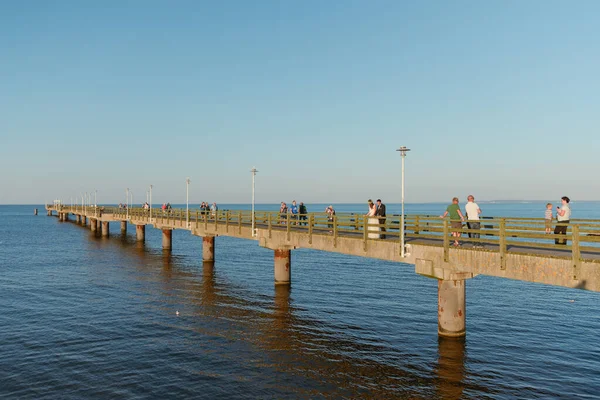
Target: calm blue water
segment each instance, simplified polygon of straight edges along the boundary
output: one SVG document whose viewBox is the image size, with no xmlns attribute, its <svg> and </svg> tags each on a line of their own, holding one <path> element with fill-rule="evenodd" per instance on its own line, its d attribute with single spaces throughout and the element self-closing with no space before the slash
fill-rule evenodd
<svg viewBox="0 0 600 400">
<path fill-rule="evenodd" d="M 88 229 L 50 217 L 32 214 L 34 206 L 0 206 L 0 397 L 13 399 L 150 398 L 162 399 L 215 398 L 392 398 L 453 399 L 600 398 L 599 293 L 479 276 L 467 282 L 467 336 L 465 340 L 439 340 L 437 334 L 437 282 L 414 274 L 414 266 L 300 249 L 293 252 L 292 289 L 273 287 L 273 253 L 254 242 L 224 237 L 217 238 L 215 266 L 202 266 L 201 239 L 181 230 L 173 232 L 173 253 L 162 254 L 160 231 L 147 228 L 145 245 L 136 244 L 132 227 L 124 238 L 115 225 L 109 238 L 94 237 Z M 542 217 L 545 202 L 510 204 L 479 204 L 486 215 Z M 600 218 L 600 203 L 573 203 L 574 218 Z M 406 205 L 407 213 L 442 214 L 445 204 Z M 364 211 L 364 205 L 337 205 L 337 211 Z M 309 205 L 309 211 L 320 211 L 325 205 Z M 388 214 L 400 210 L 398 205 L 388 205 Z M 240 209 L 240 205 L 221 205 L 221 208 Z"/>
</svg>

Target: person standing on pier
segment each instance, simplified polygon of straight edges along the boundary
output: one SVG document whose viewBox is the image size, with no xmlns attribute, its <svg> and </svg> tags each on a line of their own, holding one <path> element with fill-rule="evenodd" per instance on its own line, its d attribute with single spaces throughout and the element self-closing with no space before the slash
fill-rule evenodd
<svg viewBox="0 0 600 400">
<path fill-rule="evenodd" d="M 464 217 L 460 209 L 459 205 L 459 200 L 457 197 L 453 197 L 452 203 L 447 208 L 444 214 L 439 217 L 442 219 L 449 215 L 450 217 L 452 230 L 452 236 L 455 237 L 454 246 L 456 247 L 460 245 L 458 239 L 461 235 L 460 231 L 462 228 L 462 224 L 464 221 Z"/>
<path fill-rule="evenodd" d="M 474 202 L 474 198 L 473 194 L 468 196 L 468 201 L 465 207 L 465 211 L 467 216 L 467 228 L 474 230 L 480 230 L 480 218 L 481 210 L 478 205 Z M 480 239 L 480 233 L 470 232 L 468 234 L 469 238 Z M 475 242 L 472 247 L 481 247 L 480 242 Z"/>
<path fill-rule="evenodd" d="M 216 202 L 213 202 L 210 208 L 211 213 L 212 217 L 216 217 L 216 214 L 218 210 L 218 206 L 217 206 Z"/>
<path fill-rule="evenodd" d="M 293 223 L 297 225 L 298 213 L 298 209 L 297 204 L 295 200 L 292 201 L 292 205 L 290 208 L 291 217 L 295 222 Z"/>
<path fill-rule="evenodd" d="M 570 221 L 571 212 L 569 204 L 571 200 L 566 196 L 561 197 L 562 207 L 557 207 L 557 221 L 558 223 L 555 228 L 554 233 L 556 235 L 564 235 L 566 239 L 555 238 L 555 244 L 567 245 L 566 237 L 567 229 L 567 225 Z"/>
<path fill-rule="evenodd" d="M 288 208 L 285 202 L 281 202 L 280 211 L 280 222 L 281 224 L 285 224 L 287 219 L 287 216 Z"/>
<path fill-rule="evenodd" d="M 371 239 L 377 239 L 380 237 L 379 230 L 380 232 L 379 223 L 380 220 L 376 217 L 377 208 L 370 198 L 368 201 L 369 212 L 365 215 L 368 217 L 368 225 L 367 230 L 369 231 L 367 236 Z"/>
<path fill-rule="evenodd" d="M 300 216 L 299 217 L 300 221 L 306 221 L 307 219 L 307 209 L 303 202 L 300 202 L 299 207 L 299 212 Z M 307 225 L 307 222 L 304 222 L 304 225 Z M 302 222 L 299 223 L 302 224 Z"/>
<path fill-rule="evenodd" d="M 381 239 L 385 239 L 386 237 L 385 233 L 386 231 L 385 225 L 386 221 L 386 207 L 384 203 L 383 205 L 381 199 L 376 200 L 377 205 L 376 216 L 380 217 L 379 221 L 381 232 L 383 232 L 380 236 Z"/>
</svg>

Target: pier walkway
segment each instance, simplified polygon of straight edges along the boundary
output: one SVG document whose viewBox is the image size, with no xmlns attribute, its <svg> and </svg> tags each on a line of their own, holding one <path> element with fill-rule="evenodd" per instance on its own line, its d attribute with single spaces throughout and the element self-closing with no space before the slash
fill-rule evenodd
<svg viewBox="0 0 600 400">
<path fill-rule="evenodd" d="M 75 222 L 85 225 L 102 236 L 110 236 L 109 223 L 120 223 L 120 233 L 126 233 L 129 224 L 135 225 L 137 240 L 144 241 L 146 225 L 162 230 L 162 246 L 165 251 L 172 251 L 172 229 L 187 230 L 203 239 L 203 262 L 214 262 L 216 236 L 229 236 L 257 241 L 260 246 L 274 250 L 274 284 L 291 284 L 291 253 L 293 249 L 304 248 L 413 264 L 417 273 L 438 280 L 438 333 L 443 336 L 461 336 L 465 334 L 465 281 L 479 274 L 600 292 L 600 220 L 570 220 L 567 236 L 544 234 L 544 220 L 528 218 L 483 218 L 479 230 L 462 229 L 461 246 L 454 248 L 449 219 L 426 215 L 406 215 L 404 224 L 405 246 L 402 258 L 400 215 L 389 215 L 385 218 L 370 219 L 360 214 L 338 213 L 330 221 L 325 213 L 309 213 L 296 219 L 293 215 L 274 212 L 255 212 L 253 221 L 251 211 L 231 210 L 220 210 L 215 213 L 174 209 L 170 210 L 133 208 L 128 210 L 115 207 L 45 206 L 49 216 L 55 213 L 61 221 L 68 221 L 70 213 L 75 216 Z M 566 239 L 568 244 L 555 244 L 555 239 Z"/>
</svg>

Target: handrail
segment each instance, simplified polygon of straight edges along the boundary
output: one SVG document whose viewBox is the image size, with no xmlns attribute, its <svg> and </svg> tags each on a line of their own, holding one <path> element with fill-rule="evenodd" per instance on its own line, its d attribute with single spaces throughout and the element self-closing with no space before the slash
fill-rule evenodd
<svg viewBox="0 0 600 400">
<path fill-rule="evenodd" d="M 508 254 L 520 248 L 521 252 L 528 249 L 540 250 L 549 249 L 572 253 L 574 260 L 584 259 L 588 253 L 600 253 L 600 220 L 592 219 L 574 219 L 568 224 L 552 221 L 552 233 L 545 233 L 545 220 L 541 218 L 508 218 L 488 217 L 477 220 L 456 221 L 431 215 L 406 214 L 405 218 L 404 231 L 407 244 L 413 243 L 444 247 L 446 258 L 453 241 L 451 236 L 452 232 L 460 233 L 459 243 L 477 246 L 484 246 L 484 250 L 500 253 L 502 259 Z M 255 211 L 254 216 L 257 229 L 266 229 L 270 237 L 276 231 L 283 231 L 288 241 L 292 232 L 302 232 L 307 233 L 311 244 L 315 235 L 333 236 L 333 245 L 337 246 L 340 237 L 354 238 L 363 241 L 363 247 L 366 252 L 371 241 L 400 241 L 400 215 L 392 214 L 385 217 L 368 217 L 359 213 L 337 213 L 333 219 L 323 212 L 303 214 L 280 213 L 276 211 Z M 221 224 L 226 232 L 235 231 L 241 234 L 243 226 L 252 225 L 252 210 L 219 210 L 215 212 L 200 210 L 190 210 L 189 215 L 190 228 L 186 224 L 188 215 L 185 209 L 173 209 L 165 210 L 153 208 L 151 221 L 149 210 L 135 207 L 128 210 L 113 206 L 61 206 L 47 205 L 46 210 L 84 214 L 91 218 L 102 218 L 109 213 L 113 218 L 135 222 L 171 224 L 175 228 L 191 229 L 201 226 L 208 230 L 209 223 L 215 230 Z M 553 229 L 557 226 L 566 227 L 566 234 L 555 234 Z M 480 223 L 479 229 L 469 228 L 472 223 Z M 460 228 L 454 223 L 460 222 Z M 466 245 L 463 249 L 472 249 Z"/>
</svg>

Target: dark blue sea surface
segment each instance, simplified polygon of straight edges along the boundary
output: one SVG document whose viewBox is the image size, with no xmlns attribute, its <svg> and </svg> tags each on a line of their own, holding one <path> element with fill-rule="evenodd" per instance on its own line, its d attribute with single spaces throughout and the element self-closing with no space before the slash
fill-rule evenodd
<svg viewBox="0 0 600 400">
<path fill-rule="evenodd" d="M 273 252 L 247 240 L 217 237 L 215 265 L 202 264 L 202 240 L 181 229 L 173 232 L 173 251 L 165 254 L 161 248 L 161 231 L 147 227 L 145 244 L 136 243 L 133 225 L 124 237 L 115 223 L 108 238 L 95 237 L 89 229 L 46 216 L 42 206 L 0 206 L 0 399 L 191 399 L 399 398 L 434 399 L 532 399 L 537 398 L 600 399 L 600 293 L 480 276 L 467 281 L 467 335 L 465 340 L 439 339 L 437 333 L 437 282 L 414 273 L 413 265 L 300 249 L 292 251 L 292 288 L 273 286 Z M 545 202 L 480 204 L 486 216 L 542 217 Z M 600 203 L 573 203 L 574 218 L 600 218 Z M 408 204 L 407 213 L 442 214 L 446 204 Z M 334 205 L 338 211 L 365 212 L 366 204 Z M 221 209 L 249 209 L 248 205 L 221 205 Z M 326 205 L 309 205 L 309 211 L 322 211 Z M 388 213 L 399 212 L 399 205 L 389 204 Z M 275 209 L 279 206 L 258 205 L 257 209 Z M 39 216 L 33 216 L 33 207 L 40 208 Z"/>
</svg>

